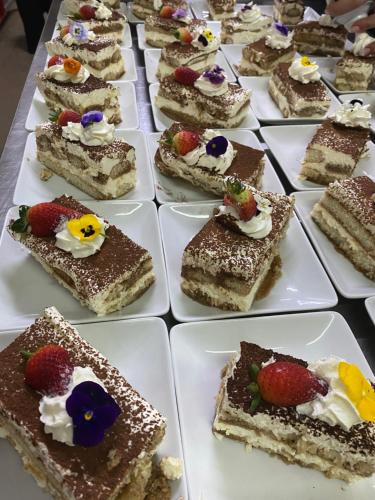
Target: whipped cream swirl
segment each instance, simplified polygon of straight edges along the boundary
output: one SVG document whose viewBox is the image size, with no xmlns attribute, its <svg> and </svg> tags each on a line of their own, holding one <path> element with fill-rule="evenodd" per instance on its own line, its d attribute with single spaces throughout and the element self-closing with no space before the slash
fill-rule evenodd
<svg viewBox="0 0 375 500">
<path fill-rule="evenodd" d="M 291 78 L 304 84 L 315 82 L 320 80 L 321 76 L 318 70 L 319 69 L 318 65 L 314 62 L 310 61 L 310 59 L 305 56 L 294 60 L 290 66 L 288 72 Z"/>
<path fill-rule="evenodd" d="M 210 70 L 204 72 L 194 83 L 194 87 L 198 89 L 202 94 L 209 96 L 220 96 L 224 94 L 228 91 L 228 80 L 226 75 L 222 71 L 221 74 L 222 78 L 217 80 L 217 84 L 214 80 L 210 75 L 213 72 Z"/>
<path fill-rule="evenodd" d="M 162 0 L 153 0 L 153 6 L 154 10 L 159 11 L 163 5 L 163 4 Z"/>
<path fill-rule="evenodd" d="M 336 23 L 335 22 L 331 16 L 327 14 L 322 14 L 319 19 L 318 21 L 321 26 L 330 27 L 338 27 L 338 24 Z"/>
<path fill-rule="evenodd" d="M 285 27 L 285 34 L 279 29 L 275 25 L 274 24 L 272 28 L 269 32 L 266 37 L 265 44 L 273 49 L 285 49 L 290 47 L 292 43 L 293 39 L 293 33 Z"/>
<path fill-rule="evenodd" d="M 258 6 L 251 2 L 245 6 L 238 14 L 238 19 L 242 21 L 242 22 L 246 24 L 246 28 L 250 30 L 257 30 L 263 28 L 269 24 L 269 18 L 263 15 L 260 10 Z"/>
<path fill-rule="evenodd" d="M 96 19 L 101 20 L 106 20 L 112 17 L 112 11 L 102 3 L 101 2 L 99 3 L 98 1 L 98 5 L 96 9 L 95 14 Z"/>
<path fill-rule="evenodd" d="M 110 226 L 102 219 L 96 216 L 96 218 L 100 225 L 100 233 L 94 239 L 88 240 L 83 240 L 78 237 L 73 235 L 67 228 L 67 221 L 65 221 L 57 228 L 55 246 L 67 252 L 71 253 L 74 258 L 85 258 L 99 251 L 105 240 L 105 230 Z"/>
<path fill-rule="evenodd" d="M 88 146 L 102 146 L 111 144 L 115 138 L 115 128 L 114 124 L 109 124 L 104 115 L 103 118 L 100 122 L 95 122 L 84 128 L 81 123 L 68 122 L 67 126 L 62 127 L 62 136 L 67 139 L 73 141 L 78 141 Z"/>
<path fill-rule="evenodd" d="M 353 44 L 352 51 L 354 55 L 359 56 L 363 56 L 368 55 L 365 53 L 365 49 L 370 45 L 375 42 L 375 39 L 370 36 L 366 33 L 363 33 L 356 35 L 355 40 Z"/>
<path fill-rule="evenodd" d="M 67 45 L 69 46 L 74 45 L 80 45 L 80 44 L 95 40 L 96 36 L 94 32 L 90 30 L 87 33 L 86 38 L 84 38 L 80 39 L 74 36 L 70 33 L 65 34 L 62 38 L 63 42 Z"/>
<path fill-rule="evenodd" d="M 214 51 L 218 49 L 220 44 L 219 39 L 215 36 L 214 35 L 210 41 L 210 39 L 205 37 L 203 33 L 207 30 L 205 29 L 201 31 L 197 33 L 197 34 L 194 38 L 191 43 L 192 46 L 197 47 L 199 48 L 201 52 L 212 51 Z"/>
<path fill-rule="evenodd" d="M 73 74 L 67 73 L 64 68 L 64 65 L 57 64 L 47 68 L 44 72 L 46 76 L 51 78 L 57 81 L 65 82 L 78 83 L 85 83 L 90 76 L 90 73 L 82 64 L 77 74 Z"/>
<path fill-rule="evenodd" d="M 334 117 L 334 121 L 339 124 L 343 125 L 347 127 L 355 127 L 368 128 L 370 127 L 371 113 L 368 109 L 370 105 L 363 105 L 357 102 L 353 104 L 348 102 L 342 104 L 336 113 Z"/>
</svg>

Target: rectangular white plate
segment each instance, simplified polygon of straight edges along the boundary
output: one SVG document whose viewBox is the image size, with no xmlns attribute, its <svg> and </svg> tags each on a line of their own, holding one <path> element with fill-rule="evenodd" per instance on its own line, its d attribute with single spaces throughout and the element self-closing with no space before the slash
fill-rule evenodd
<svg viewBox="0 0 375 500">
<path fill-rule="evenodd" d="M 365 304 L 368 312 L 375 326 L 375 297 L 370 297 L 365 300 Z"/>
<path fill-rule="evenodd" d="M 144 19 L 141 19 L 134 15 L 132 11 L 133 2 L 128 2 L 124 4 L 125 12 L 126 15 L 129 23 L 133 24 L 144 23 Z M 190 7 L 188 7 L 188 11 L 192 18 L 193 16 Z M 155 14 L 157 13 L 155 10 Z"/>
<path fill-rule="evenodd" d="M 23 157 L 13 198 L 13 203 L 17 205 L 25 204 L 30 205 L 36 204 L 43 199 L 49 200 L 59 196 L 63 193 L 72 196 L 76 199 L 85 200 L 94 200 L 91 196 L 69 183 L 62 177 L 55 174 L 47 181 L 40 180 L 40 172 L 42 165 L 37 159 L 37 151 L 35 139 L 35 133 L 30 133 L 27 139 Z M 144 133 L 138 130 L 116 130 L 116 136 L 123 139 L 135 148 L 136 154 L 136 171 L 137 181 L 135 189 L 124 195 L 118 199 L 135 200 L 153 200 L 155 195 L 153 178 L 150 163 L 149 156 Z"/>
<path fill-rule="evenodd" d="M 142 50 L 150 48 L 155 48 L 145 42 L 145 30 L 144 23 L 140 23 L 136 25 L 138 44 L 139 49 Z M 221 23 L 217 21 L 208 21 L 207 23 L 207 27 L 212 31 L 214 35 L 220 39 L 221 25 Z"/>
<path fill-rule="evenodd" d="M 298 192 L 294 193 L 296 204 L 296 210 L 300 219 L 304 226 L 323 264 L 339 292 L 345 297 L 350 298 L 364 298 L 375 294 L 375 283 L 356 270 L 350 261 L 340 253 L 336 251 L 335 247 L 313 221 L 310 214 L 314 205 L 319 201 L 322 196 L 324 191 L 314 191 L 312 192 Z"/>
<path fill-rule="evenodd" d="M 221 198 L 214 194 L 203 191 L 184 180 L 163 175 L 155 165 L 154 158 L 156 152 L 159 146 L 158 142 L 162 133 L 154 133 L 147 136 L 150 159 L 152 166 L 155 183 L 156 197 L 158 202 L 161 204 L 173 202 L 191 202 L 213 200 L 217 200 Z M 247 130 L 236 129 L 234 130 L 219 130 L 220 133 L 228 139 L 261 150 L 262 147 L 254 133 Z M 265 156 L 265 167 L 262 185 L 262 189 L 265 191 L 284 193 L 284 189 L 266 154 Z"/>
<path fill-rule="evenodd" d="M 144 50 L 145 65 L 146 71 L 146 76 L 148 83 L 156 83 L 159 81 L 156 76 L 157 69 L 161 53 L 161 49 L 154 48 Z M 231 68 L 226 59 L 224 54 L 218 49 L 215 60 L 216 64 L 223 68 L 228 78 L 228 82 L 236 82 L 237 80 L 233 73 Z"/>
<path fill-rule="evenodd" d="M 156 454 L 156 461 L 165 456 L 182 457 L 182 451 L 176 403 L 167 328 L 164 322 L 159 318 L 147 318 L 135 320 L 120 321 L 77 326 L 80 335 L 104 355 L 137 390 L 147 400 L 167 418 L 167 429 L 166 434 Z M 43 500 L 51 497 L 39 488 L 32 476 L 24 471 L 18 454 L 6 439 L 0 439 L 0 479 L 2 486 L 2 498 L 6 499 L 29 500 Z M 173 500 L 182 497 L 187 498 L 186 478 L 182 476 L 181 480 L 171 482 Z M 20 332 L 2 332 L 0 339 L 0 350 L 4 349 Z"/>
<path fill-rule="evenodd" d="M 119 103 L 123 121 L 118 124 L 116 128 L 123 129 L 137 129 L 139 126 L 139 121 L 137 108 L 136 95 L 134 85 L 132 82 L 123 82 L 119 81 L 115 82 L 115 86 L 119 88 L 120 92 Z M 40 124 L 49 120 L 49 116 L 51 111 L 46 104 L 44 98 L 37 88 L 36 88 L 33 98 L 26 121 L 25 126 L 26 130 L 31 131 L 35 131 L 35 127 Z"/>
<path fill-rule="evenodd" d="M 156 130 L 161 132 L 170 127 L 174 121 L 166 116 L 155 104 L 155 98 L 158 92 L 159 87 L 159 83 L 154 83 L 149 85 L 149 90 L 153 116 Z M 247 115 L 238 128 L 244 129 L 257 130 L 260 128 L 260 125 L 254 114 L 252 108 L 250 107 Z"/>
<path fill-rule="evenodd" d="M 362 92 L 360 93 L 346 94 L 342 94 L 338 96 L 338 97 L 341 102 L 349 102 L 355 99 L 360 99 L 365 105 L 369 104 L 369 110 L 372 116 L 370 123 L 371 123 L 371 129 L 375 132 L 375 93 L 370 93 Z"/>
<path fill-rule="evenodd" d="M 300 179 L 301 164 L 304 158 L 307 147 L 319 125 L 286 125 L 282 127 L 277 126 L 267 127 L 261 127 L 260 132 L 291 184 L 294 188 L 300 191 L 322 189 L 323 186 L 307 180 Z M 368 141 L 369 152 L 368 157 L 360 159 L 352 177 L 363 175 L 375 176 L 375 145 L 370 141 Z"/>
<path fill-rule="evenodd" d="M 65 2 L 63 1 L 62 0 L 57 16 L 57 21 L 64 21 L 67 16 L 69 13 L 66 8 Z M 126 14 L 126 3 L 124 2 L 120 2 L 120 7 L 118 10 L 124 14 Z"/>
<path fill-rule="evenodd" d="M 141 202 L 119 201 L 83 201 L 84 205 L 115 225 L 134 241 L 148 250 L 153 258 L 153 265 L 156 276 L 155 282 L 145 293 L 142 297 L 119 311 L 106 316 L 99 317 L 87 308 L 80 305 L 79 301 L 73 298 L 69 291 L 57 283 L 55 279 L 51 277 L 20 243 L 13 240 L 6 230 L 9 220 L 18 216 L 18 210 L 15 206 L 8 211 L 0 243 L 0 294 L 1 298 L 0 307 L 0 329 L 20 328 L 26 326 L 35 319 L 43 308 L 50 305 L 55 305 L 69 322 L 76 323 L 89 323 L 136 317 L 157 316 L 165 314 L 169 308 L 169 300 L 166 277 L 156 205 L 150 201 Z"/>
<path fill-rule="evenodd" d="M 365 375 L 373 379 L 370 368 L 344 318 L 336 312 L 320 312 L 314 313 L 185 324 L 175 326 L 171 332 L 171 347 L 182 438 L 190 498 L 206 500 L 273 500 L 277 499 L 302 500 L 368 500 L 374 496 L 375 476 L 348 485 L 342 481 L 327 478 L 320 472 L 295 465 L 286 465 L 283 461 L 255 448 L 251 453 L 245 451 L 244 444 L 225 438 L 218 440 L 212 433 L 212 423 L 215 413 L 215 399 L 219 391 L 221 370 L 239 347 L 241 341 L 255 342 L 261 346 L 298 357 L 311 362 L 334 354 L 358 365 Z"/>
<path fill-rule="evenodd" d="M 184 322 L 274 313 L 279 312 L 321 309 L 334 306 L 337 302 L 337 296 L 296 217 L 292 217 L 286 237 L 280 245 L 280 253 L 282 261 L 282 275 L 265 299 L 255 301 L 250 311 L 244 312 L 225 311 L 196 302 L 183 293 L 180 286 L 181 280 L 181 263 L 184 249 L 189 242 L 199 231 L 208 220 L 218 203 L 197 203 L 195 204 L 178 204 L 162 205 L 159 210 L 159 217 L 166 261 L 172 311 L 175 319 Z"/>
<path fill-rule="evenodd" d="M 266 76 L 264 77 L 240 77 L 239 82 L 242 87 L 246 89 L 252 90 L 251 105 L 257 119 L 264 122 L 276 124 L 299 123 L 320 123 L 328 116 L 334 114 L 340 104 L 334 94 L 327 88 L 329 94 L 331 98 L 331 103 L 328 112 L 321 118 L 284 118 L 280 110 L 269 94 L 268 89 L 268 84 L 270 77 Z"/>
</svg>

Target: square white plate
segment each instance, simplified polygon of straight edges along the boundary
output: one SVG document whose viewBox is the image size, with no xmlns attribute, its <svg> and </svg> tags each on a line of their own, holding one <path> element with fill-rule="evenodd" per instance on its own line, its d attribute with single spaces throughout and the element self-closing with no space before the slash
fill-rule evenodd
<svg viewBox="0 0 375 500">
<path fill-rule="evenodd" d="M 158 92 L 159 87 L 159 83 L 154 83 L 149 85 L 149 90 L 153 116 L 156 130 L 161 132 L 170 127 L 174 121 L 166 116 L 155 104 L 155 98 Z M 244 129 L 257 130 L 260 128 L 260 125 L 254 114 L 252 108 L 250 107 L 247 115 L 238 128 Z"/>
<path fill-rule="evenodd" d="M 320 123 L 328 116 L 334 114 L 339 106 L 339 103 L 332 91 L 327 88 L 329 94 L 331 98 L 331 103 L 327 113 L 321 118 L 284 118 L 278 107 L 271 97 L 268 91 L 268 84 L 270 77 L 267 76 L 263 77 L 239 77 L 239 83 L 243 88 L 252 90 L 251 105 L 257 119 L 261 121 L 274 124 L 303 123 Z"/>
<path fill-rule="evenodd" d="M 157 69 L 161 53 L 161 49 L 155 48 L 150 49 L 145 49 L 144 54 L 146 72 L 146 76 L 148 83 L 156 83 L 159 81 L 156 76 Z M 215 63 L 222 67 L 227 75 L 229 82 L 236 82 L 237 80 L 233 73 L 231 68 L 226 59 L 225 55 L 219 49 L 215 59 Z"/>
<path fill-rule="evenodd" d="M 243 316 L 266 314 L 289 311 L 300 311 L 329 308 L 337 304 L 337 296 L 323 268 L 315 254 L 301 226 L 296 217 L 292 217 L 286 237 L 280 245 L 280 253 L 282 261 L 282 276 L 276 283 L 268 295 L 263 299 L 255 301 L 250 311 L 244 312 L 225 311 L 196 302 L 183 293 L 180 286 L 181 280 L 181 265 L 184 248 L 210 218 L 213 210 L 220 203 L 197 203 L 195 204 L 178 204 L 162 205 L 159 209 L 159 216 L 166 262 L 172 312 L 175 318 L 179 321 L 185 322 Z"/>
<path fill-rule="evenodd" d="M 260 133 L 278 162 L 293 187 L 298 190 L 311 190 L 322 189 L 323 186 L 307 180 L 300 179 L 301 164 L 304 158 L 307 147 L 319 125 L 286 125 L 282 127 L 278 126 L 264 127 L 260 128 Z M 369 152 L 368 157 L 360 159 L 352 177 L 363 175 L 375 176 L 375 145 L 369 140 L 368 145 Z"/>
<path fill-rule="evenodd" d="M 365 105 L 369 103 L 369 110 L 372 116 L 370 123 L 371 123 L 371 129 L 375 132 L 375 93 L 370 93 L 362 92 L 360 93 L 346 94 L 342 94 L 338 96 L 339 100 L 342 102 L 349 102 L 355 99 L 361 99 Z"/>
<path fill-rule="evenodd" d="M 132 82 L 123 82 L 119 81 L 114 83 L 120 90 L 119 104 L 123 121 L 118 124 L 116 128 L 123 129 L 137 129 L 139 125 L 136 96 L 134 85 Z M 40 124 L 49 120 L 49 116 L 51 111 L 46 104 L 44 98 L 37 88 L 36 89 L 33 98 L 26 121 L 25 126 L 26 130 L 31 131 L 35 131 L 35 127 Z"/>
<path fill-rule="evenodd" d="M 374 321 L 373 322 L 375 326 L 375 296 L 373 297 L 367 298 L 365 301 L 365 305 L 372 321 Z"/>
<path fill-rule="evenodd" d="M 159 146 L 158 142 L 162 133 L 148 134 L 147 139 L 151 164 L 152 164 L 157 201 L 161 204 L 173 202 L 191 202 L 213 200 L 217 200 L 221 198 L 214 194 L 203 191 L 184 180 L 163 175 L 155 165 L 154 158 L 156 152 Z M 219 130 L 220 133 L 230 140 L 261 150 L 262 147 L 254 133 L 247 130 L 236 129 L 234 130 Z M 265 167 L 262 185 L 262 189 L 265 191 L 284 193 L 284 189 L 266 154 L 265 156 Z"/>
<path fill-rule="evenodd" d="M 0 294 L 1 298 L 0 307 L 0 329 L 12 329 L 24 327 L 34 320 L 43 308 L 52 304 L 56 306 L 68 321 L 75 323 L 89 323 L 136 317 L 157 316 L 165 314 L 169 308 L 169 300 L 158 218 L 155 204 L 150 201 L 141 202 L 119 201 L 83 201 L 84 205 L 115 225 L 134 241 L 148 250 L 153 258 L 153 265 L 156 276 L 155 282 L 145 293 L 141 298 L 117 312 L 104 316 L 99 317 L 74 299 L 70 292 L 60 285 L 41 266 L 20 243 L 13 240 L 6 230 L 9 220 L 18 216 L 18 210 L 15 206 L 8 211 L 0 243 Z"/>
<path fill-rule="evenodd" d="M 27 139 L 23 157 L 13 198 L 13 203 L 17 205 L 25 204 L 30 205 L 36 204 L 42 199 L 52 199 L 59 196 L 64 193 L 80 200 L 94 200 L 91 196 L 69 183 L 62 177 L 55 174 L 47 181 L 40 180 L 40 170 L 42 165 L 37 159 L 37 151 L 35 137 L 35 133 L 30 133 Z M 137 181 L 135 189 L 119 198 L 129 200 L 153 200 L 155 195 L 154 184 L 145 137 L 143 132 L 138 130 L 116 130 L 116 136 L 123 138 L 126 142 L 134 147 L 136 151 L 136 171 Z"/>
<path fill-rule="evenodd" d="M 133 2 L 128 2 L 124 4 L 125 12 L 126 15 L 129 23 L 133 24 L 144 23 L 144 19 L 141 19 L 134 15 L 132 11 Z M 193 16 L 190 7 L 188 7 L 188 11 L 192 18 Z"/>
<path fill-rule="evenodd" d="M 368 500 L 374 497 L 375 478 L 364 479 L 349 485 L 342 481 L 326 478 L 321 472 L 295 465 L 287 465 L 281 460 L 257 449 L 249 453 L 245 451 L 244 444 L 227 438 L 217 439 L 212 432 L 212 423 L 215 413 L 215 399 L 219 391 L 221 370 L 235 352 L 239 350 L 241 341 L 254 342 L 264 347 L 305 359 L 310 362 L 334 354 L 357 364 L 365 375 L 373 379 L 373 374 L 348 325 L 342 316 L 334 312 L 319 312 L 315 313 L 184 324 L 175 326 L 171 332 L 172 357 L 181 430 L 190 498 L 206 500 L 303 500 Z"/>
<path fill-rule="evenodd" d="M 139 49 L 142 50 L 150 48 L 150 49 L 155 48 L 145 42 L 145 30 L 144 23 L 140 23 L 136 25 L 138 44 Z M 221 25 L 221 23 L 217 21 L 208 21 L 207 26 L 213 33 L 216 36 L 220 39 Z"/>
<path fill-rule="evenodd" d="M 156 454 L 157 460 L 164 456 L 173 456 L 182 458 L 182 451 L 174 389 L 173 377 L 167 329 L 165 324 L 160 318 L 147 318 L 135 320 L 120 321 L 77 326 L 81 336 L 102 353 L 140 393 L 145 398 L 167 418 L 167 429 L 166 434 Z M 51 498 L 39 488 L 32 476 L 24 471 L 19 456 L 6 439 L 0 439 L 0 461 L 2 465 L 0 472 L 3 499 L 32 500 L 41 500 Z M 176 499 L 182 496 L 187 499 L 186 477 L 182 476 L 181 480 L 171 482 L 172 492 L 172 498 Z M 2 332 L 0 339 L 0 350 L 4 349 L 20 332 Z"/>
<path fill-rule="evenodd" d="M 312 191 L 310 192 L 298 192 L 294 193 L 296 204 L 296 211 L 310 238 L 321 260 L 333 282 L 338 290 L 344 297 L 351 298 L 364 298 L 375 294 L 375 283 L 356 270 L 352 263 L 340 253 L 336 251 L 335 247 L 313 221 L 310 215 L 314 205 L 319 201 L 322 196 L 324 191 Z"/>
</svg>

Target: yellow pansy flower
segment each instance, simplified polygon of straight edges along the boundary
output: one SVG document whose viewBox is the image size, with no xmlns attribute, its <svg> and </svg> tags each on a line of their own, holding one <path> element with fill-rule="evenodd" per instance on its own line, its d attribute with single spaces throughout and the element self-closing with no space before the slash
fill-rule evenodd
<svg viewBox="0 0 375 500">
<path fill-rule="evenodd" d="M 356 365 L 341 361 L 338 367 L 339 377 L 345 388 L 348 397 L 356 407 L 362 419 L 373 422 L 375 422 L 375 390 Z"/>
<path fill-rule="evenodd" d="M 214 37 L 213 32 L 211 30 L 207 29 L 203 31 L 203 35 L 207 40 L 209 42 L 213 41 Z"/>
<path fill-rule="evenodd" d="M 301 57 L 300 61 L 303 66 L 312 66 L 313 64 L 309 57 L 305 56 Z"/>
<path fill-rule="evenodd" d="M 78 219 L 72 219 L 67 222 L 67 228 L 71 235 L 82 241 L 91 241 L 97 238 L 102 232 L 102 225 L 96 216 L 91 214 L 88 214 L 83 216 Z"/>
</svg>

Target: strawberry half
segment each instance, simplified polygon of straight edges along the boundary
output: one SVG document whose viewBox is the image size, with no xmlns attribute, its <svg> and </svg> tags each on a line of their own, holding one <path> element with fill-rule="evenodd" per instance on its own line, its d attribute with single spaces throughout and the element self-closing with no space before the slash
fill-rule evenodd
<svg viewBox="0 0 375 500">
<path fill-rule="evenodd" d="M 64 61 L 64 59 L 62 56 L 58 55 L 53 55 L 48 61 L 48 67 L 50 67 L 56 65 L 62 65 Z"/>
<path fill-rule="evenodd" d="M 81 120 L 81 114 L 80 116 L 77 112 L 70 110 L 67 110 L 63 111 L 58 115 L 57 120 L 58 125 L 62 126 L 66 126 L 70 122 L 79 123 Z"/>
<path fill-rule="evenodd" d="M 90 5 L 84 5 L 80 7 L 79 12 L 80 15 L 83 20 L 89 20 L 95 18 L 95 15 L 96 9 Z"/>
<path fill-rule="evenodd" d="M 172 143 L 178 154 L 182 155 L 182 156 L 188 153 L 193 150 L 199 145 L 200 139 L 198 134 L 188 131 L 183 130 L 177 133 L 173 136 Z"/>
<path fill-rule="evenodd" d="M 162 6 L 159 13 L 160 17 L 165 18 L 172 18 L 172 14 L 174 13 L 174 9 L 170 6 L 169 5 L 165 5 L 163 6 Z"/>
<path fill-rule="evenodd" d="M 189 30 L 188 29 L 183 27 L 184 28 L 178 28 L 175 32 L 175 37 L 180 41 L 185 44 L 189 44 L 192 42 L 193 38 L 193 37 Z"/>
<path fill-rule="evenodd" d="M 174 72 L 174 76 L 176 81 L 185 85 L 192 86 L 193 86 L 195 81 L 200 77 L 200 73 L 199 73 L 195 71 L 190 68 L 181 66 L 181 67 L 176 68 Z"/>
<path fill-rule="evenodd" d="M 245 202 L 240 204 L 239 207 L 239 216 L 241 220 L 246 222 L 249 221 L 252 217 L 256 215 L 257 209 L 257 205 L 254 196 L 249 191 L 249 199 Z"/>
</svg>

